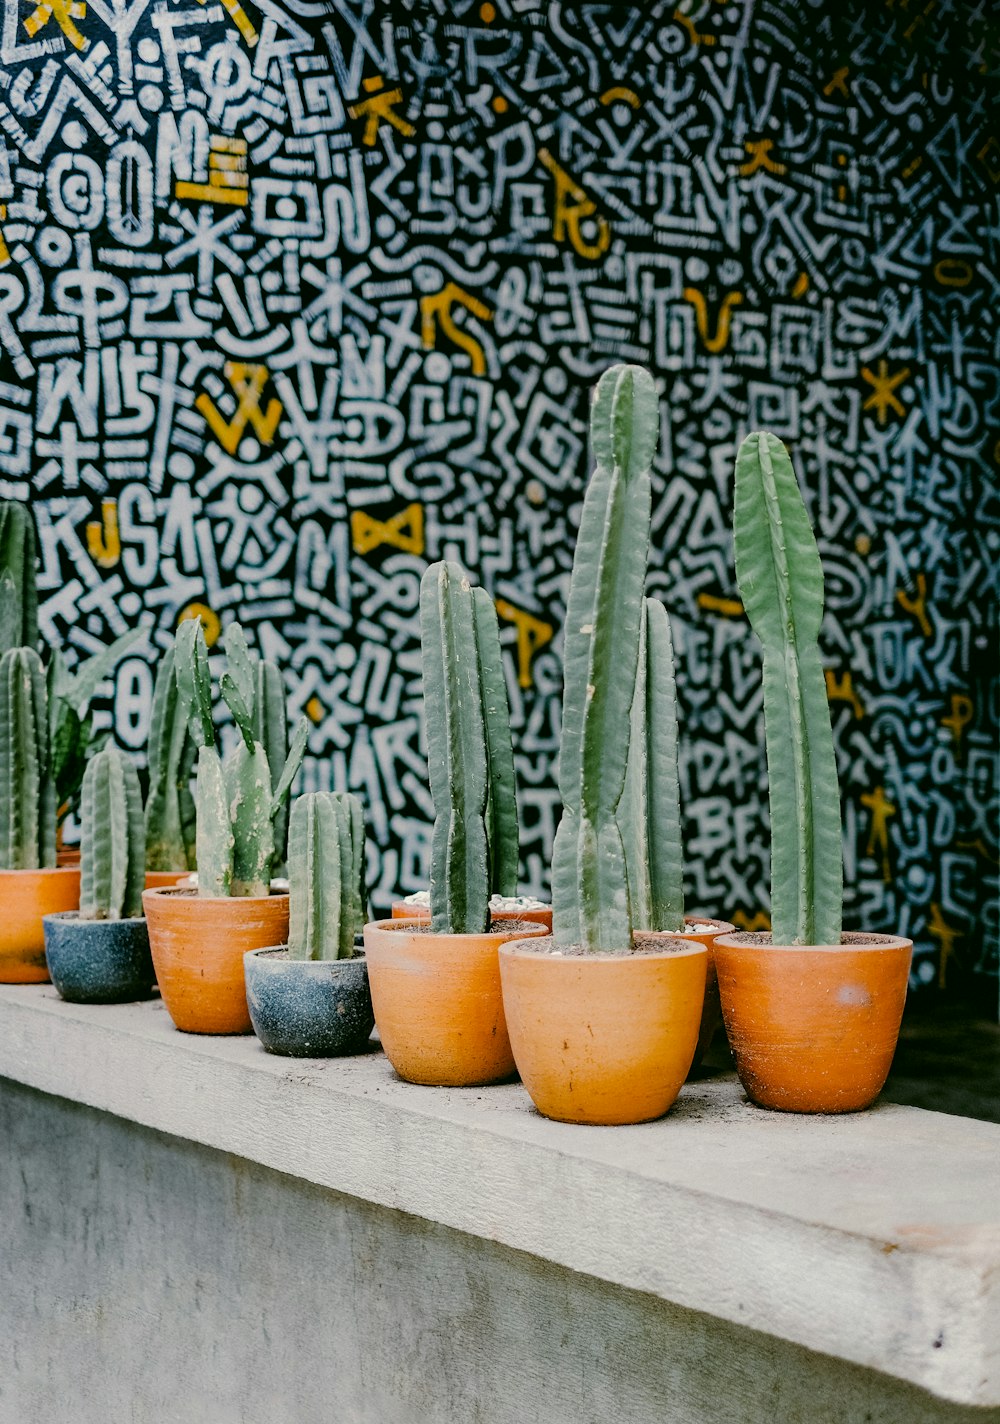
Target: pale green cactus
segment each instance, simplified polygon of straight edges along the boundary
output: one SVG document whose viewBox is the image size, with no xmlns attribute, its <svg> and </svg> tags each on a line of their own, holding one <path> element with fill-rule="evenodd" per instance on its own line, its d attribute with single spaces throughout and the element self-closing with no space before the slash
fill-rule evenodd
<svg viewBox="0 0 1000 1424">
<path fill-rule="evenodd" d="M 56 865 L 56 793 L 51 771 L 46 679 L 38 654 L 30 647 L 9 648 L 0 658 L 0 869 L 38 869 Z"/>
<path fill-rule="evenodd" d="M 355 951 L 355 938 L 363 929 L 364 825 L 360 802 L 351 794 L 318 792 L 301 795 L 293 805 L 290 817 L 288 865 L 290 888 L 289 958 L 328 960 L 351 957 Z"/>
<path fill-rule="evenodd" d="M 489 888 L 491 895 L 514 896 L 517 892 L 519 865 L 519 835 L 515 772 L 508 702 L 495 604 L 485 589 L 475 587 L 473 592 L 476 641 L 487 755 L 487 801 L 485 817 L 489 866 Z"/>
<path fill-rule="evenodd" d="M 33 518 L 27 505 L 14 501 L 0 501 L 0 654 L 10 649 L 24 646 L 35 649 L 38 641 L 37 588 L 36 581 L 36 536 Z"/>
<path fill-rule="evenodd" d="M 563 722 L 559 774 L 563 811 L 553 850 L 552 886 L 554 935 L 560 942 L 593 951 L 628 952 L 633 945 L 625 854 L 616 815 L 625 784 L 631 712 L 638 664 L 651 509 L 651 466 L 658 438 L 658 401 L 651 374 L 636 366 L 616 366 L 605 373 L 597 387 L 591 413 L 591 436 L 596 465 L 585 496 L 569 592 L 565 634 Z"/>
<path fill-rule="evenodd" d="M 88 764 L 83 780 L 81 796 L 81 869 L 80 918 L 116 920 L 141 916 L 145 869 L 142 799 L 137 772 L 131 760 L 116 747 L 110 745 L 94 755 Z"/>
<path fill-rule="evenodd" d="M 161 660 L 154 687 L 148 741 L 149 788 L 145 811 L 146 868 L 151 871 L 177 871 L 195 868 L 195 810 L 191 788 L 197 747 L 190 734 L 185 706 L 178 691 L 175 669 L 176 648 L 171 645 Z"/>
<path fill-rule="evenodd" d="M 737 584 L 750 622 L 763 646 L 763 686 L 772 847 L 771 860 L 772 935 L 774 944 L 840 944 L 842 928 L 843 872 L 839 789 L 829 707 L 818 641 L 823 609 L 824 583 L 819 553 L 790 458 L 783 444 L 770 433 L 756 432 L 744 439 L 736 458 L 734 525 Z"/>
</svg>

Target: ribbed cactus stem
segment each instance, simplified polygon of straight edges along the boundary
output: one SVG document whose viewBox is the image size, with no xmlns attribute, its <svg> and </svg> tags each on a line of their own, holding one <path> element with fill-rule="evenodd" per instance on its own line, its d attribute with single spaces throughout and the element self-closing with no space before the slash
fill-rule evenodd
<svg viewBox="0 0 1000 1424">
<path fill-rule="evenodd" d="M 38 642 L 36 567 L 36 538 L 34 522 L 28 506 L 14 501 L 1 501 L 0 506 L 0 654 L 12 648 L 24 646 L 35 649 Z"/>
<path fill-rule="evenodd" d="M 148 743 L 149 790 L 145 813 L 147 870 L 182 870 L 192 866 L 194 855 L 191 833 L 193 820 L 190 786 L 196 749 L 189 733 L 187 716 L 178 693 L 175 671 L 176 648 L 170 647 L 162 658 L 154 686 Z"/>
<path fill-rule="evenodd" d="M 468 578 L 456 564 L 442 561 L 426 569 L 421 584 L 420 615 L 423 682 L 429 778 L 435 816 L 431 855 L 430 891 L 432 928 L 444 933 L 483 933 L 489 920 L 488 846 L 485 819 L 488 788 L 488 760 L 473 592 Z"/>
<path fill-rule="evenodd" d="M 199 747 L 197 768 L 196 797 L 197 815 L 196 852 L 199 896 L 228 896 L 233 893 L 234 837 L 226 782 L 222 762 L 213 745 Z"/>
<path fill-rule="evenodd" d="M 55 790 L 51 776 L 46 682 L 41 662 L 33 648 L 20 647 L 7 650 L 0 658 L 0 867 L 7 869 L 34 869 L 55 865 Z"/>
<path fill-rule="evenodd" d="M 359 799 L 350 793 L 333 793 L 343 804 L 347 814 L 349 834 L 349 869 L 347 875 L 346 894 L 349 899 L 349 920 L 347 935 L 352 944 L 355 937 L 361 934 L 367 917 L 366 861 L 365 825 L 363 808 Z"/>
<path fill-rule="evenodd" d="M 282 676 L 276 664 L 260 657 L 256 662 L 254 673 L 255 686 L 253 708 L 254 730 L 255 738 L 265 749 L 273 778 L 277 778 L 285 762 L 289 747 L 286 694 Z M 275 814 L 273 825 L 275 864 L 284 863 L 287 853 L 288 821 L 288 806 L 283 804 Z"/>
<path fill-rule="evenodd" d="M 329 960 L 353 956 L 355 935 L 360 931 L 359 890 L 356 861 L 358 850 L 351 834 L 360 818 L 363 856 L 363 821 L 360 805 L 352 795 L 320 792 L 299 796 L 291 810 L 289 836 L 290 924 L 289 937 L 290 958 Z"/>
<path fill-rule="evenodd" d="M 495 604 L 485 589 L 473 588 L 475 627 L 487 755 L 487 790 L 486 827 L 489 858 L 489 887 L 491 895 L 514 896 L 517 892 L 519 865 L 519 833 L 514 762 L 509 710 Z"/>
<path fill-rule="evenodd" d="M 80 918 L 114 920 L 141 916 L 145 872 L 142 803 L 138 775 L 132 762 L 117 747 L 109 746 L 96 753 L 88 764 L 83 780 L 81 795 L 81 877 Z"/>
<path fill-rule="evenodd" d="M 843 870 L 839 789 L 830 715 L 818 643 L 825 587 L 819 553 L 792 464 L 784 445 L 770 433 L 756 432 L 744 439 L 736 458 L 734 526 L 737 583 L 747 615 L 763 647 L 763 690 L 772 846 L 771 891 L 774 944 L 839 944 L 842 930 Z"/>
<path fill-rule="evenodd" d="M 254 743 L 252 750 L 241 740 L 225 760 L 225 778 L 234 842 L 231 893 L 235 896 L 263 896 L 269 893 L 272 862 L 274 851 L 271 776 L 266 754 L 260 743 Z"/>
<path fill-rule="evenodd" d="M 635 691 L 633 698 L 626 782 L 617 817 L 623 840 L 628 875 L 631 919 L 635 929 L 677 932 L 684 929 L 684 906 L 681 820 L 677 758 L 678 724 L 670 622 L 663 604 L 655 599 L 645 599 Z"/>
<path fill-rule="evenodd" d="M 574 559 L 566 617 L 563 720 L 559 775 L 563 812 L 554 847 L 552 879 L 554 934 L 561 943 L 582 945 L 586 950 L 628 952 L 632 944 L 625 857 L 616 814 L 625 783 L 631 710 L 637 669 L 650 524 L 652 460 L 658 437 L 658 402 L 652 378 L 643 368 L 617 365 L 600 378 L 591 413 L 592 444 L 597 463 L 586 492 Z"/>
</svg>

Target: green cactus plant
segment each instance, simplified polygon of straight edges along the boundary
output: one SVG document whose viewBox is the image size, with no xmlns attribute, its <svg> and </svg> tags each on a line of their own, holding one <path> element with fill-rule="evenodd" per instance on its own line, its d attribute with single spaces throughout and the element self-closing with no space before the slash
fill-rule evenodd
<svg viewBox="0 0 1000 1424">
<path fill-rule="evenodd" d="M 141 917 L 145 867 L 142 801 L 137 771 L 131 760 L 115 746 L 110 745 L 94 755 L 88 764 L 83 780 L 81 796 L 81 867 L 80 918 L 107 921 Z"/>
<path fill-rule="evenodd" d="M 36 572 L 36 534 L 33 518 L 27 505 L 14 501 L 0 501 L 0 654 L 16 647 L 36 647 L 38 640 L 38 626 Z"/>
<path fill-rule="evenodd" d="M 0 869 L 35 869 L 56 866 L 56 795 L 51 766 L 46 680 L 40 659 L 32 647 L 9 648 L 0 658 Z"/>
<path fill-rule="evenodd" d="M 333 960 L 351 957 L 355 951 L 355 939 L 364 925 L 364 829 L 361 803 L 351 794 L 316 792 L 297 797 L 289 819 L 289 846 L 290 918 L 288 954 L 291 959 Z"/>
<path fill-rule="evenodd" d="M 495 612 L 486 593 L 474 589 L 457 563 L 439 562 L 426 569 L 421 585 L 420 624 L 429 777 L 435 816 L 432 842 L 430 888 L 432 928 L 441 933 L 482 933 L 488 928 L 490 893 L 516 890 L 517 858 L 517 819 L 509 720 Z"/>
<path fill-rule="evenodd" d="M 749 620 L 763 647 L 763 686 L 772 847 L 771 887 L 773 944 L 839 945 L 842 931 L 843 870 L 839 788 L 829 708 L 818 643 L 825 585 L 817 545 L 789 455 L 780 440 L 766 432 L 754 432 L 743 441 L 736 458 L 734 528 L 737 585 Z"/>
<path fill-rule="evenodd" d="M 148 741 L 149 788 L 145 811 L 146 867 L 148 871 L 176 871 L 195 868 L 195 808 L 190 786 L 193 775 L 197 748 L 189 730 L 184 702 L 179 693 L 175 669 L 176 647 L 171 645 L 162 658 L 154 686 Z"/>
<path fill-rule="evenodd" d="M 631 712 L 638 665 L 651 510 L 651 465 L 658 437 L 658 400 L 651 375 L 640 367 L 619 365 L 606 372 L 598 384 L 591 412 L 591 434 L 596 463 L 585 497 L 573 566 L 566 617 L 563 718 L 559 773 L 563 812 L 555 839 L 552 868 L 553 930 L 557 941 L 589 951 L 629 952 L 633 944 L 625 855 L 617 814 L 626 778 Z"/>
<path fill-rule="evenodd" d="M 681 820 L 677 755 L 678 729 L 672 644 L 668 614 L 660 600 L 645 598 L 636 681 L 632 705 L 626 779 L 617 817 L 622 835 L 628 878 L 632 926 L 643 930 L 681 932 L 685 929 Z"/>
</svg>

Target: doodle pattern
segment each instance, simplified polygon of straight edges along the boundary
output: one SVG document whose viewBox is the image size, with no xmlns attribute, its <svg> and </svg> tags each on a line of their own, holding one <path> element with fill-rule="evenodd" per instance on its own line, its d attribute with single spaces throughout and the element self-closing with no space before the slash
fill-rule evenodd
<svg viewBox="0 0 1000 1424">
<path fill-rule="evenodd" d="M 0 90 L 0 491 L 32 501 L 41 532 L 44 635 L 84 651 L 137 622 L 149 624 L 149 648 L 122 663 L 102 716 L 128 748 L 144 743 L 154 660 L 182 612 L 201 612 L 211 639 L 236 615 L 287 670 L 292 706 L 312 721 L 307 783 L 353 787 L 369 806 L 374 904 L 426 882 L 430 812 L 420 728 L 417 587 L 427 562 L 447 555 L 474 570 L 498 601 L 517 741 L 527 889 L 543 891 L 555 819 L 562 613 L 586 463 L 586 392 L 601 369 L 617 359 L 649 363 L 664 393 L 650 582 L 674 620 L 684 732 L 682 766 L 691 902 L 755 927 L 767 903 L 767 831 L 758 653 L 736 600 L 729 529 L 732 454 L 746 429 L 767 426 L 794 449 L 829 579 L 824 648 L 843 785 L 848 923 L 915 937 L 914 983 L 953 987 L 994 968 L 997 931 L 996 621 L 999 130 L 986 4 L 848 6 L 813 0 L 649 0 L 641 6 L 530 0 L 4 0 Z"/>
</svg>

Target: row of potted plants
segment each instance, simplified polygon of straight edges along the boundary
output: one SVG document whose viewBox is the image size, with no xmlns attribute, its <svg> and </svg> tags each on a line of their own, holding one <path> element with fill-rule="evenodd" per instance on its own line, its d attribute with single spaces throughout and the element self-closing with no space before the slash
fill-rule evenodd
<svg viewBox="0 0 1000 1424">
<path fill-rule="evenodd" d="M 384 1051 L 402 1079 L 440 1085 L 481 1085 L 519 1074 L 537 1108 L 552 1119 L 605 1124 L 649 1120 L 667 1112 L 722 1016 L 745 1091 L 759 1105 L 793 1111 L 848 1111 L 867 1106 L 882 1088 L 899 1030 L 912 945 L 902 937 L 843 935 L 839 796 L 829 711 L 818 645 L 824 586 L 819 556 L 788 454 L 773 435 L 749 435 L 737 457 L 734 526 L 739 593 L 761 643 L 772 834 L 772 935 L 737 935 L 731 922 L 685 916 L 677 755 L 677 716 L 669 619 L 661 603 L 644 597 L 650 531 L 651 471 L 659 430 L 658 398 L 649 372 L 623 365 L 604 373 L 592 401 L 591 436 L 596 465 L 584 502 L 567 606 L 560 790 L 564 808 L 552 855 L 552 908 L 517 897 L 518 825 L 513 753 L 496 615 L 492 600 L 454 563 L 433 564 L 422 578 L 420 622 L 429 781 L 434 809 L 429 895 L 393 906 L 394 919 L 365 923 L 363 808 L 349 794 L 311 793 L 284 807 L 305 747 L 304 721 L 289 742 L 280 671 L 250 652 L 238 624 L 228 627 L 219 690 L 240 734 L 224 759 L 216 747 L 211 673 L 200 623 L 184 622 L 158 673 L 150 733 L 150 786 L 143 825 L 136 769 L 112 746 L 91 756 L 82 784 L 80 903 L 39 903 L 49 968 L 62 994 L 85 1001 L 142 996 L 155 980 L 176 1027 L 199 1033 L 255 1032 L 269 1052 L 319 1056 L 359 1050 L 376 1022 Z M 5 813 L 0 890 L 55 858 L 46 684 L 35 649 L 17 644 L 0 661 L 0 796 Z M 20 959 L 0 940 L 0 978 L 45 977 L 40 945 L 26 945 Z M 197 885 L 151 885 L 149 874 L 183 877 L 196 862 Z M 288 891 L 271 882 L 287 850 Z M 14 566 L 0 541 L 0 572 Z"/>
</svg>

